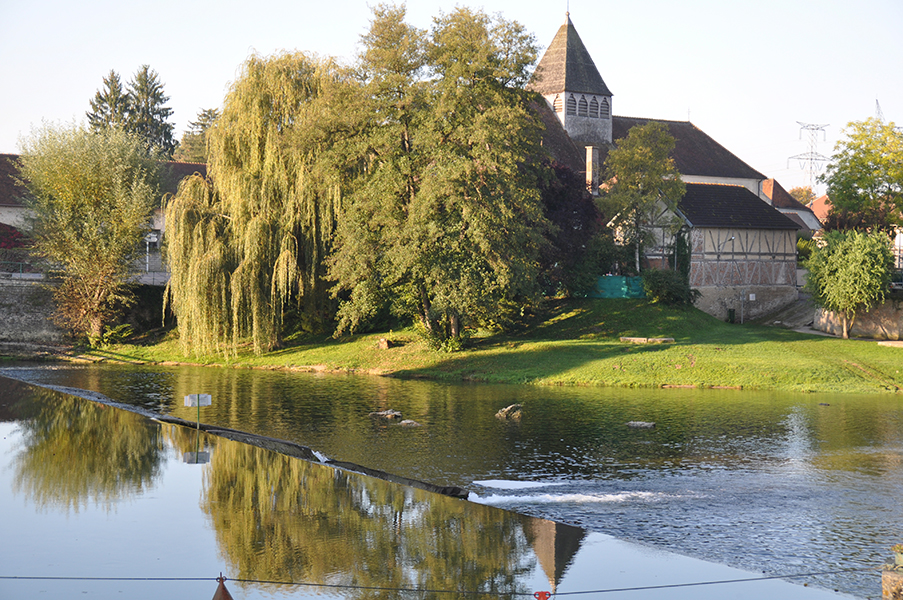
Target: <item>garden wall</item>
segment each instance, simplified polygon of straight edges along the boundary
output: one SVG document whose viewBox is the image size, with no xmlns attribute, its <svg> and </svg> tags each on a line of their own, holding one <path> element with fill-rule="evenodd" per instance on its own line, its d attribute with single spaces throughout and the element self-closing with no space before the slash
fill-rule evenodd
<svg viewBox="0 0 903 600">
<path fill-rule="evenodd" d="M 883 340 L 903 340 L 903 295 L 894 294 L 883 304 L 874 308 L 870 311 L 857 316 L 849 333 L 850 337 L 862 337 Z M 817 309 L 812 328 L 834 335 L 841 336 L 843 332 L 843 325 L 842 320 L 837 314 L 821 309 Z"/>
<path fill-rule="evenodd" d="M 65 334 L 50 319 L 54 307 L 51 290 L 47 288 L 42 279 L 25 279 L 12 277 L 8 274 L 0 274 L 0 343 L 17 343 L 53 345 L 63 343 Z"/>
</svg>

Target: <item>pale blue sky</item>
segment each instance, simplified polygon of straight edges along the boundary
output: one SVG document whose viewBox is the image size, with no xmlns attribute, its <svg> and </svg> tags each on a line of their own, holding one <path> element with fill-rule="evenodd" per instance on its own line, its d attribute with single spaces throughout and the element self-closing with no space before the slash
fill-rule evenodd
<svg viewBox="0 0 903 600">
<path fill-rule="evenodd" d="M 875 116 L 877 99 L 887 120 L 903 123 L 903 4 L 900 0 L 822 1 L 786 0 L 637 0 L 629 2 L 570 0 L 570 16 L 613 95 L 614 114 L 691 121 L 750 165 L 789 188 L 806 183 L 805 173 L 788 157 L 809 152 L 797 121 L 829 125 L 816 150 L 828 156 L 847 122 Z M 117 70 L 125 82 L 145 63 L 158 71 L 168 94 L 178 137 L 200 109 L 218 107 L 241 64 L 253 50 L 266 56 L 283 48 L 352 59 L 370 19 L 367 0 L 297 1 L 87 0 L 80 3 L 60 0 L 0 1 L 0 152 L 18 152 L 18 139 L 44 120 L 60 123 L 83 119 L 92 97 L 111 68 Z M 545 49 L 564 19 L 567 1 L 482 0 L 468 1 L 409 1 L 409 23 L 426 28 L 437 14 L 463 4 L 521 22 Z"/>
</svg>

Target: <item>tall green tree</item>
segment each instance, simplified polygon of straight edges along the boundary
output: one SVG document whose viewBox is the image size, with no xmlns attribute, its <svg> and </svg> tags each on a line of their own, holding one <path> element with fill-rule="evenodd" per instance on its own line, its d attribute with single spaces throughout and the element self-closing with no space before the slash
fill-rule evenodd
<svg viewBox="0 0 903 600">
<path fill-rule="evenodd" d="M 603 199 L 607 213 L 615 215 L 611 222 L 614 228 L 618 230 L 625 246 L 633 247 L 634 252 L 634 268 L 639 274 L 644 248 L 650 243 L 654 229 L 664 227 L 676 230 L 679 225 L 672 216 L 686 189 L 670 155 L 676 143 L 663 123 L 651 122 L 644 125 L 631 127 L 627 137 L 619 141 L 618 146 L 610 151 L 605 162 L 608 184 Z"/>
<path fill-rule="evenodd" d="M 147 65 L 142 65 L 128 86 L 130 101 L 128 124 L 128 130 L 143 138 L 148 148 L 168 158 L 172 155 L 176 145 L 173 135 L 174 125 L 168 122 L 173 110 L 165 105 L 169 100 L 169 96 L 165 95 L 158 73 Z"/>
<path fill-rule="evenodd" d="M 894 268 L 894 258 L 891 248 L 891 238 L 885 233 L 877 231 L 867 232 L 852 230 L 828 232 L 824 238 L 825 243 L 817 247 L 806 264 L 809 271 L 806 286 L 816 304 L 841 316 L 844 338 L 849 338 L 849 331 L 858 315 L 884 302 Z"/>
<path fill-rule="evenodd" d="M 362 65 L 373 118 L 363 136 L 365 173 L 360 185 L 355 184 L 347 218 L 340 224 L 331 274 L 338 280 L 337 293 L 347 295 L 340 309 L 339 331 L 353 330 L 373 316 L 383 300 L 390 301 L 396 313 L 415 317 L 436 343 L 456 346 L 465 320 L 489 324 L 500 322 L 505 308 L 535 296 L 540 250 L 547 225 L 539 195 L 536 165 L 542 155 L 538 117 L 529 109 L 524 86 L 536 56 L 535 43 L 519 24 L 463 8 L 436 18 L 428 35 L 404 23 L 404 8 L 378 7 L 363 43 Z"/>
<path fill-rule="evenodd" d="M 97 91 L 94 98 L 90 101 L 91 111 L 86 113 L 91 129 L 95 132 L 116 126 L 121 127 L 127 127 L 131 105 L 131 98 L 128 93 L 123 87 L 119 75 L 115 70 L 111 70 L 107 77 L 103 78 L 103 88 Z"/>
<path fill-rule="evenodd" d="M 120 306 L 134 301 L 128 282 L 135 271 L 134 262 L 140 250 L 138 243 L 147 230 L 153 208 L 158 199 L 158 162 L 137 137 L 115 127 L 94 132 L 83 126 L 45 126 L 34 131 L 21 142 L 19 168 L 29 192 L 26 202 L 34 217 L 30 235 L 38 253 L 60 268 L 61 282 L 55 294 L 58 321 L 79 336 L 86 336 L 93 344 L 101 340 L 105 325 L 115 317 Z"/>
<path fill-rule="evenodd" d="M 832 207 L 829 217 L 836 228 L 849 229 L 865 229 L 872 228 L 888 230 L 903 222 L 903 133 L 895 127 L 894 123 L 886 123 L 874 118 L 863 121 L 850 122 L 844 132 L 847 137 L 838 142 L 822 180 L 828 185 L 827 191 Z"/>
<path fill-rule="evenodd" d="M 181 162 L 202 163 L 207 163 L 207 133 L 219 116 L 219 109 L 205 109 L 198 113 L 196 121 L 189 122 L 189 127 L 183 134 L 178 146 L 173 154 L 173 159 Z"/>
<path fill-rule="evenodd" d="M 796 200 L 802 204 L 807 205 L 816 199 L 816 195 L 815 194 L 810 186 L 798 186 L 790 189 L 788 193 Z"/>
<path fill-rule="evenodd" d="M 305 328 L 314 329 L 331 320 L 333 310 L 324 269 L 342 199 L 344 168 L 332 149 L 338 139 L 353 138 L 359 111 L 352 104 L 355 92 L 347 74 L 331 61 L 315 59 L 299 53 L 286 53 L 267 58 L 252 55 L 225 99 L 223 112 L 209 131 L 208 181 L 196 176 L 183 181 L 175 198 L 165 207 L 168 226 L 166 251 L 172 274 L 168 289 L 171 303 L 178 318 L 182 347 L 196 352 L 223 350 L 248 337 L 259 353 L 280 346 L 287 311 L 301 316 Z"/>
</svg>

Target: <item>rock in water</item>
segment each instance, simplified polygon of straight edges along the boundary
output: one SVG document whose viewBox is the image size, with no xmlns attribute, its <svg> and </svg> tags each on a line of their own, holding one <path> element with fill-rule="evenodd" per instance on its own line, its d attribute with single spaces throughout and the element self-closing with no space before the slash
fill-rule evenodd
<svg viewBox="0 0 903 600">
<path fill-rule="evenodd" d="M 399 420 L 402 416 L 402 413 L 398 411 L 391 409 L 382 411 L 369 413 L 369 416 L 376 418 L 394 419 L 398 418 Z"/>
<path fill-rule="evenodd" d="M 521 404 L 513 404 L 498 411 L 495 416 L 500 419 L 505 420 L 520 420 L 521 416 L 522 406 Z"/>
<path fill-rule="evenodd" d="M 656 427 L 654 422 L 631 421 L 626 424 L 630 428 L 648 429 Z"/>
</svg>

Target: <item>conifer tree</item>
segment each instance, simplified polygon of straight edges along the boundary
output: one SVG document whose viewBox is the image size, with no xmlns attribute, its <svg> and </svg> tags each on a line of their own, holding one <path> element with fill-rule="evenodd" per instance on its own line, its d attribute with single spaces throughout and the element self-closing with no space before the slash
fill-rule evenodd
<svg viewBox="0 0 903 600">
<path fill-rule="evenodd" d="M 91 111 L 86 113 L 92 130 L 97 131 L 115 126 L 126 127 L 131 106 L 131 100 L 129 94 L 123 88 L 119 75 L 115 70 L 111 70 L 107 77 L 103 78 L 103 88 L 97 91 L 94 98 L 90 101 Z"/>
<path fill-rule="evenodd" d="M 174 126 L 167 121 L 174 111 L 165 105 L 170 99 L 165 94 L 158 73 L 147 65 L 142 65 L 129 84 L 128 94 L 130 101 L 127 129 L 143 138 L 149 150 L 158 152 L 167 158 L 171 156 L 176 145 L 173 135 Z"/>
<path fill-rule="evenodd" d="M 178 161 L 196 163 L 207 163 L 207 132 L 219 116 L 219 109 L 204 109 L 198 115 L 196 121 L 190 121 L 188 129 L 184 132 L 177 148 L 173 155 L 173 159 Z"/>
</svg>

